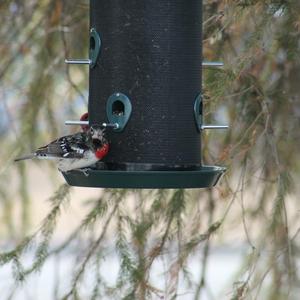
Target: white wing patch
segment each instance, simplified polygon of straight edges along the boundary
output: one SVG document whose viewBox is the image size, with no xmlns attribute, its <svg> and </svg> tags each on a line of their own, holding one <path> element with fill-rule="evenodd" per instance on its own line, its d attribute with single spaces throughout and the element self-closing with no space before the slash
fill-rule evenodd
<svg viewBox="0 0 300 300">
<path fill-rule="evenodd" d="M 60 171 L 65 172 L 76 169 L 86 168 L 89 167 L 94 164 L 99 160 L 94 154 L 92 151 L 87 151 L 84 153 L 84 157 L 79 159 L 78 158 L 70 159 L 63 159 L 65 158 L 60 159 L 58 163 L 58 167 Z"/>
</svg>

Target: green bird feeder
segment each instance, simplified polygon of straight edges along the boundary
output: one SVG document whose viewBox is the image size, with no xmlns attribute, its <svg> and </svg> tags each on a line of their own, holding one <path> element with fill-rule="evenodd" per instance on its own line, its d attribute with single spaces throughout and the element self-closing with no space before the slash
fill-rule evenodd
<svg viewBox="0 0 300 300">
<path fill-rule="evenodd" d="M 215 166 L 203 166 L 201 159 L 201 135 L 204 129 L 220 129 L 228 126 L 203 125 L 202 80 L 202 65 L 220 66 L 218 63 L 202 63 L 202 1 L 171 0 L 167 1 L 149 0 L 129 0 L 125 1 L 109 0 L 91 0 L 90 14 L 90 57 L 86 60 L 66 60 L 67 63 L 88 64 L 90 68 L 90 75 L 88 119 L 88 125 L 102 124 L 108 126 L 107 135 L 111 149 L 106 158 L 84 173 L 78 169 L 63 174 L 67 182 L 72 186 L 111 188 L 203 188 L 215 186 L 224 172 L 226 168 Z M 84 124 L 76 121 L 68 124 Z"/>
</svg>

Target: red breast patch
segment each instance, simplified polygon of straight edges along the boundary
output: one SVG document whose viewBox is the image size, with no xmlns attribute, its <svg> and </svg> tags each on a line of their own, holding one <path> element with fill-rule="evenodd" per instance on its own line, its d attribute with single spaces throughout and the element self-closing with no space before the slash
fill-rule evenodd
<svg viewBox="0 0 300 300">
<path fill-rule="evenodd" d="M 96 157 L 100 160 L 101 159 L 107 155 L 109 150 L 109 144 L 104 144 L 101 148 L 97 149 L 97 151 L 95 153 Z"/>
</svg>

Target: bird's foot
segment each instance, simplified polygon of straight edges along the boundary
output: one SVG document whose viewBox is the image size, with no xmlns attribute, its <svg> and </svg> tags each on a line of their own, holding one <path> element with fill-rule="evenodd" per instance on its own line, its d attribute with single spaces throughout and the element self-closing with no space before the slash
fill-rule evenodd
<svg viewBox="0 0 300 300">
<path fill-rule="evenodd" d="M 76 169 L 64 171 L 65 170 L 58 169 L 59 171 L 63 173 L 68 174 L 72 171 L 77 171 L 83 173 L 87 178 L 90 174 L 89 173 L 90 169 L 88 168 L 79 168 L 81 169 Z"/>
<path fill-rule="evenodd" d="M 80 172 L 82 172 L 87 178 L 90 174 L 89 173 L 90 169 L 88 168 L 83 168 L 81 169 L 76 169 Z"/>
</svg>

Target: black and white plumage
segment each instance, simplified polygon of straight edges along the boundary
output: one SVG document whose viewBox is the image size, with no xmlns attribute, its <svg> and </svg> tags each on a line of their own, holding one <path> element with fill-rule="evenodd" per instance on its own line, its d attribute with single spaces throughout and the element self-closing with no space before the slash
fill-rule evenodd
<svg viewBox="0 0 300 300">
<path fill-rule="evenodd" d="M 88 131 L 76 133 L 72 135 L 64 136 L 53 141 L 47 145 L 39 148 L 33 154 L 18 158 L 14 161 L 19 161 L 34 158 L 56 160 L 58 163 L 58 167 L 60 171 L 65 172 L 75 169 L 87 168 L 103 158 L 108 152 L 109 146 L 104 134 L 104 130 L 100 127 L 91 127 Z"/>
</svg>

